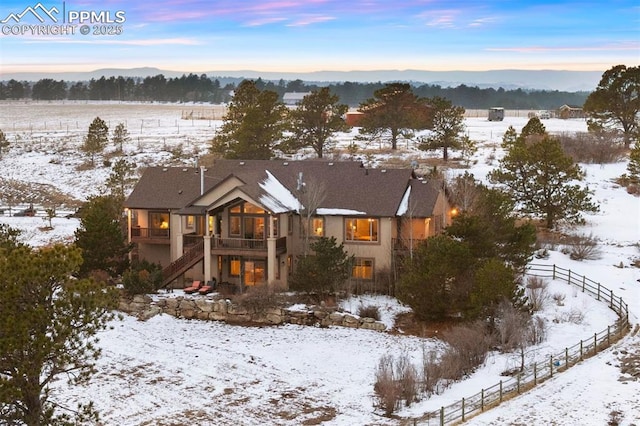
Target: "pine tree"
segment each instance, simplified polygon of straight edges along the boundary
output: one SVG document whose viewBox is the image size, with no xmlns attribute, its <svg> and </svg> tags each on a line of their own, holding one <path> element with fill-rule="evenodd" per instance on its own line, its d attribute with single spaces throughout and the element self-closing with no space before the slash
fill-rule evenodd
<svg viewBox="0 0 640 426">
<path fill-rule="evenodd" d="M 360 104 L 359 111 L 365 113 L 360 123 L 360 134 L 370 140 L 377 140 L 390 143 L 393 150 L 397 149 L 397 143 L 400 138 L 412 138 L 415 130 L 427 128 L 430 124 L 431 115 L 425 101 L 418 98 L 413 92 L 410 85 L 405 83 L 389 83 L 384 88 L 376 90 L 373 98 L 368 99 Z"/>
<path fill-rule="evenodd" d="M 124 123 L 120 123 L 115 126 L 112 138 L 112 142 L 117 148 L 117 152 L 122 152 L 124 144 L 129 142 L 130 138 L 126 127 Z"/>
<path fill-rule="evenodd" d="M 113 164 L 111 172 L 105 184 L 106 188 L 111 196 L 121 205 L 124 201 L 127 194 L 133 187 L 136 181 L 135 176 L 135 165 L 123 158 L 120 158 Z"/>
<path fill-rule="evenodd" d="M 463 107 L 455 106 L 449 100 L 439 97 L 435 97 L 426 101 L 432 109 L 432 118 L 431 131 L 430 135 L 422 140 L 418 149 L 426 150 L 442 149 L 443 155 L 443 161 L 448 161 L 448 156 L 449 149 L 459 149 L 461 146 L 461 135 L 464 131 L 464 116 L 465 110 Z"/>
<path fill-rule="evenodd" d="M 640 139 L 636 141 L 636 142 L 630 152 L 629 158 L 629 162 L 627 165 L 627 170 L 630 182 L 636 184 L 640 184 Z"/>
<path fill-rule="evenodd" d="M 223 125 L 219 132 L 212 141 L 211 151 L 230 159 L 270 159 L 274 156 L 274 152 L 282 138 L 285 127 L 286 109 L 285 105 L 278 101 L 278 93 L 267 90 L 260 91 L 254 81 L 244 80 L 237 88 L 227 113 L 223 119 Z"/>
<path fill-rule="evenodd" d="M 96 196 L 89 199 L 83 207 L 79 227 L 75 233 L 75 245 L 82 249 L 83 262 L 80 268 L 80 276 L 88 276 L 92 271 L 101 270 L 108 272 L 112 276 L 117 276 L 123 273 L 128 265 L 128 260 L 126 256 L 130 249 L 123 231 L 121 207 L 121 201 L 109 196 Z"/>
<path fill-rule="evenodd" d="M 640 66 L 630 67 L 623 65 L 617 65 L 604 72 L 596 90 L 590 93 L 584 104 L 583 110 L 589 115 L 588 121 L 590 129 L 622 128 L 625 146 L 627 149 L 640 132 Z"/>
<path fill-rule="evenodd" d="M 80 250 L 71 246 L 56 245 L 52 247 L 37 250 L 22 246 L 0 251 L 0 346 L 0 423 L 7 425 L 98 424 L 98 416 L 91 403 L 77 407 L 67 407 L 64 400 L 54 398 L 55 390 L 51 386 L 56 379 L 67 379 L 71 385 L 86 383 L 92 376 L 94 363 L 101 351 L 96 345 L 96 333 L 104 328 L 113 317 L 112 311 L 117 305 L 117 291 L 113 288 L 106 288 L 92 281 L 73 277 L 82 261 Z"/>
<path fill-rule="evenodd" d="M 82 150 L 90 157 L 92 166 L 95 165 L 95 155 L 103 152 L 108 142 L 108 128 L 105 122 L 97 116 L 90 125 Z"/>
<path fill-rule="evenodd" d="M 4 151 L 8 148 L 10 144 L 3 131 L 0 128 L 0 158 L 2 158 L 2 155 Z"/>
<path fill-rule="evenodd" d="M 335 293 L 340 285 L 349 277 L 354 257 L 347 254 L 342 243 L 338 245 L 334 236 L 330 238 L 321 237 L 309 246 L 315 254 L 299 257 L 291 282 L 291 288 L 294 289 L 318 295 L 322 299 L 331 294 Z"/>
<path fill-rule="evenodd" d="M 522 213 L 543 218 L 549 230 L 554 228 L 559 220 L 565 220 L 569 223 L 583 223 L 582 212 L 598 212 L 598 208 L 591 200 L 591 192 L 587 189 L 570 183 L 584 179 L 584 173 L 562 149 L 560 142 L 545 133 L 538 119 L 531 119 L 515 143 L 511 144 L 506 155 L 500 162 L 500 167 L 489 174 L 490 181 L 501 185 L 517 203 Z"/>
<path fill-rule="evenodd" d="M 467 304 L 467 295 L 472 287 L 473 265 L 475 261 L 468 244 L 445 235 L 438 235 L 427 239 L 414 249 L 412 258 L 407 258 L 403 267 L 403 273 L 399 279 L 397 297 L 401 301 L 411 307 L 416 316 L 424 320 L 444 319 L 447 315 L 458 313 L 464 310 Z"/>
<path fill-rule="evenodd" d="M 306 95 L 294 110 L 290 110 L 289 117 L 292 135 L 286 142 L 287 149 L 294 151 L 304 147 L 309 147 L 314 150 L 319 158 L 323 158 L 325 152 L 330 146 L 332 136 L 338 131 L 345 131 L 349 128 L 342 117 L 348 111 L 348 106 L 338 103 L 339 97 L 330 93 L 329 89 L 325 87 Z"/>
</svg>

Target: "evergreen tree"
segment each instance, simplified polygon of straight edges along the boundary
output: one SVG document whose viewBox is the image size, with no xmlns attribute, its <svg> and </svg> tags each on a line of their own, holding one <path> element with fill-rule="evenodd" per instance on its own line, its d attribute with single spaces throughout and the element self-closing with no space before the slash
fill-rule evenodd
<svg viewBox="0 0 640 426">
<path fill-rule="evenodd" d="M 517 307 L 519 300 L 519 296 L 516 275 L 513 269 L 497 258 L 489 258 L 478 266 L 475 270 L 474 281 L 474 285 L 469 295 L 469 300 L 466 311 L 467 317 L 476 318 L 480 316 L 489 317 L 495 317 L 495 311 L 502 301 L 507 301 Z"/>
<path fill-rule="evenodd" d="M 7 150 L 10 144 L 3 131 L 0 128 L 0 158 L 2 158 L 2 155 L 5 150 Z"/>
<path fill-rule="evenodd" d="M 397 143 L 400 138 L 412 138 L 415 130 L 427 128 L 430 123 L 430 113 L 425 103 L 414 94 L 409 84 L 401 83 L 390 83 L 383 88 L 376 90 L 373 98 L 368 99 L 360 104 L 359 111 L 365 113 L 360 123 L 360 134 L 371 140 L 378 140 L 390 143 L 393 150 L 397 149 Z"/>
<path fill-rule="evenodd" d="M 529 136 L 521 134 L 516 142 L 508 147 L 508 152 L 500 162 L 500 167 L 489 174 L 490 180 L 494 183 L 501 184 L 517 204 L 519 210 L 523 213 L 543 218 L 548 228 L 552 230 L 559 220 L 565 220 L 569 223 L 583 223 L 582 212 L 598 212 L 598 207 L 592 203 L 589 190 L 578 185 L 572 185 L 571 182 L 583 180 L 584 173 L 562 149 L 559 141 L 546 134 L 539 134 L 540 129 L 533 118 L 524 129 Z"/>
<path fill-rule="evenodd" d="M 87 382 L 94 372 L 93 366 L 100 353 L 95 335 L 114 317 L 111 311 L 117 307 L 117 294 L 115 288 L 106 288 L 90 280 L 72 278 L 82 261 L 79 249 L 69 246 L 56 245 L 52 247 L 36 250 L 23 246 L 7 250 L 0 250 L 0 345 L 0 423 L 7 425 L 25 424 L 31 426 L 41 425 L 94 424 L 98 422 L 98 416 L 91 403 L 77 407 L 67 407 L 64 400 L 55 398 L 55 392 L 51 385 L 58 379 L 66 379 L 71 384 L 81 384 Z"/>
<path fill-rule="evenodd" d="M 213 138 L 211 151 L 230 159 L 270 159 L 274 156 L 274 152 L 282 138 L 285 127 L 286 106 L 278 101 L 279 96 L 276 92 L 267 90 L 262 91 L 258 89 L 255 82 L 245 79 L 236 90 L 219 133 Z"/>
<path fill-rule="evenodd" d="M 23 244 L 19 242 L 19 238 L 21 231 L 17 229 L 13 228 L 6 224 L 0 223 L 0 253 L 10 251 L 16 248 L 23 246 Z"/>
<path fill-rule="evenodd" d="M 128 192 L 132 189 L 136 182 L 135 175 L 135 165 L 124 158 L 120 158 L 113 164 L 111 173 L 107 179 L 105 186 L 109 193 L 119 205 L 122 205 Z"/>
<path fill-rule="evenodd" d="M 311 147 L 320 159 L 324 154 L 330 146 L 331 137 L 337 132 L 349 130 L 342 116 L 348 111 L 348 105 L 339 104 L 339 97 L 330 93 L 329 89 L 325 87 L 306 95 L 294 110 L 290 110 L 289 117 L 292 135 L 286 142 L 287 149 L 295 151 L 303 147 Z"/>
<path fill-rule="evenodd" d="M 79 271 L 82 276 L 88 276 L 92 271 L 101 270 L 108 272 L 112 276 L 118 276 L 125 270 L 128 264 L 128 260 L 126 256 L 130 249 L 123 231 L 121 201 L 111 196 L 96 196 L 89 199 L 83 207 L 79 227 L 75 233 L 75 243 L 82 251 L 83 262 Z"/>
<path fill-rule="evenodd" d="M 440 319 L 453 313 L 462 313 L 466 319 L 493 316 L 494 308 L 503 300 L 507 300 L 519 308 L 522 302 L 518 289 L 517 272 L 522 270 L 531 258 L 536 240 L 535 229 L 531 224 L 517 224 L 513 214 L 514 202 L 505 194 L 495 189 L 488 188 L 474 180 L 472 175 L 466 174 L 458 178 L 452 186 L 453 199 L 464 200 L 464 206 L 443 235 L 429 238 L 414 251 L 413 258 L 407 259 L 399 285 L 399 299 L 408 304 L 422 319 Z"/>
<path fill-rule="evenodd" d="M 636 141 L 636 142 L 630 152 L 629 158 L 629 162 L 627 165 L 627 170 L 630 181 L 635 184 L 640 184 L 640 139 Z"/>
<path fill-rule="evenodd" d="M 124 144 L 129 142 L 130 138 L 126 127 L 124 123 L 120 123 L 115 126 L 112 138 L 112 142 L 117 148 L 118 152 L 122 152 Z"/>
<path fill-rule="evenodd" d="M 617 65 L 604 72 L 596 89 L 587 97 L 583 108 L 589 117 L 588 121 L 590 129 L 613 128 L 622 128 L 625 147 L 628 148 L 635 137 L 638 137 L 640 130 L 640 66 L 630 67 L 623 65 Z"/>
<path fill-rule="evenodd" d="M 422 140 L 419 146 L 420 150 L 427 150 L 442 149 L 443 155 L 443 161 L 448 161 L 448 153 L 449 149 L 459 149 L 461 146 L 461 135 L 464 131 L 464 116 L 465 110 L 463 107 L 455 106 L 449 100 L 438 97 L 427 100 L 428 105 L 432 108 L 432 118 L 431 131 L 430 135 Z"/>
<path fill-rule="evenodd" d="M 476 182 L 475 197 L 472 205 L 454 218 L 450 226 L 446 228 L 446 234 L 453 238 L 467 243 L 475 259 L 485 259 L 496 258 L 508 265 L 518 270 L 522 270 L 530 260 L 533 254 L 536 239 L 535 228 L 531 223 L 517 223 L 517 219 L 514 215 L 515 203 L 508 195 L 497 189 L 489 188 Z"/>
<path fill-rule="evenodd" d="M 83 145 L 82 150 L 90 156 L 91 164 L 95 166 L 95 155 L 103 152 L 108 142 L 108 128 L 105 122 L 97 116 L 89 126 L 88 132 Z"/>
<path fill-rule="evenodd" d="M 297 290 L 315 294 L 322 298 L 336 292 L 338 288 L 350 275 L 354 257 L 347 254 L 342 243 L 338 246 L 335 237 L 328 238 L 322 237 L 309 245 L 314 254 L 305 256 L 298 257 L 298 261 L 293 275 L 291 279 L 291 288 Z"/>
<path fill-rule="evenodd" d="M 542 122 L 539 117 L 532 117 L 523 128 L 520 134 L 517 139 L 520 140 L 526 140 L 528 137 L 536 135 L 543 136 L 547 133 L 545 128 Z"/>
<path fill-rule="evenodd" d="M 424 320 L 433 320 L 442 319 L 449 315 L 458 313 L 464 310 L 467 303 L 466 296 L 472 287 L 472 267 L 474 260 L 471 251 L 465 242 L 459 241 L 445 235 L 438 235 L 427 239 L 414 249 L 412 258 L 407 258 L 398 285 L 398 299 L 412 308 L 416 316 Z"/>
<path fill-rule="evenodd" d="M 517 142 L 518 136 L 517 132 L 514 127 L 510 125 L 507 130 L 503 136 L 502 141 L 502 147 L 506 149 L 507 149 L 512 145 Z"/>
</svg>

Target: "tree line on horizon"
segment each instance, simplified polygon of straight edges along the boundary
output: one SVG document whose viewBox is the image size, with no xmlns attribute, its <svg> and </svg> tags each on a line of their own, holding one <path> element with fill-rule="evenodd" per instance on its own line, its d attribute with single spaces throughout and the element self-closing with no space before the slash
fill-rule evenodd
<svg viewBox="0 0 640 426">
<path fill-rule="evenodd" d="M 233 92 L 241 82 L 222 84 L 219 79 L 191 73 L 180 77 L 167 78 L 162 74 L 145 77 L 105 77 L 77 82 L 49 79 L 41 79 L 35 82 L 11 80 L 0 83 L 0 100 L 26 99 L 41 100 L 86 100 L 184 102 L 203 102 L 215 104 L 230 102 Z M 482 88 L 462 84 L 456 87 L 446 87 L 430 84 L 412 84 L 414 93 L 421 97 L 440 97 L 448 99 L 455 105 L 470 109 L 482 109 L 499 106 L 509 109 L 556 109 L 562 105 L 583 106 L 590 92 L 577 92 L 492 88 Z M 351 107 L 357 106 L 386 85 L 382 82 L 339 82 L 322 85 L 296 80 L 286 81 L 282 79 L 278 81 L 264 80 L 260 78 L 254 80 L 258 89 L 276 92 L 281 100 L 286 92 L 310 92 L 327 86 L 331 93 L 339 97 L 341 102 Z"/>
</svg>

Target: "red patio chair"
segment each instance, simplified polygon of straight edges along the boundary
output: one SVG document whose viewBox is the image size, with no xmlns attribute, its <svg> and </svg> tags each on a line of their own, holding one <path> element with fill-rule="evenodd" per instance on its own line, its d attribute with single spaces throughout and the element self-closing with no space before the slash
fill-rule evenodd
<svg viewBox="0 0 640 426">
<path fill-rule="evenodd" d="M 196 280 L 198 281 L 193 281 L 192 285 L 183 289 L 183 291 L 187 294 L 192 294 L 198 291 L 203 285 L 202 281 Z"/>
<path fill-rule="evenodd" d="M 214 292 L 216 289 L 216 280 L 214 277 L 213 279 L 207 282 L 206 285 L 202 286 L 198 291 L 199 294 L 205 295 Z"/>
</svg>

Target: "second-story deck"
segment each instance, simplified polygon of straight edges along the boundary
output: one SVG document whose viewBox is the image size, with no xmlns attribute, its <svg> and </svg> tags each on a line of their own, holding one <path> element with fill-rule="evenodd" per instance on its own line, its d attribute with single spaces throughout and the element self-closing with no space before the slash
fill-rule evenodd
<svg viewBox="0 0 640 426">
<path fill-rule="evenodd" d="M 249 256 L 267 256 L 267 239 L 261 239 L 227 238 L 214 237 L 211 241 L 211 250 L 213 254 L 226 255 Z M 286 242 L 286 237 L 281 237 L 276 239 L 276 254 L 280 254 L 285 253 L 287 249 Z"/>
</svg>

